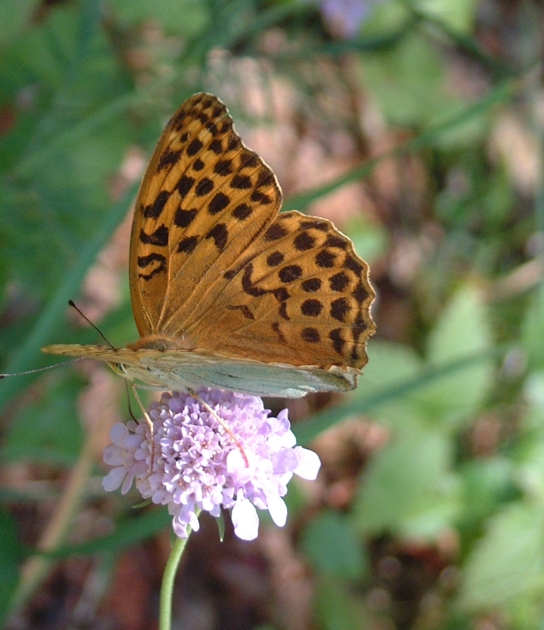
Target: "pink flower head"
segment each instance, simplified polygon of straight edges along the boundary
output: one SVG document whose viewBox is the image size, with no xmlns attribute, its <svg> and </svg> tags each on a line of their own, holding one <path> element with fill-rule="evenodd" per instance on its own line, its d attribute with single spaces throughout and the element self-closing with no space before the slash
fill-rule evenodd
<svg viewBox="0 0 544 630">
<path fill-rule="evenodd" d="M 109 492 L 121 487 L 122 494 L 128 492 L 133 482 L 145 499 L 150 498 L 154 503 L 167 505 L 173 520 L 173 527 L 177 536 L 186 538 L 188 526 L 198 531 L 198 512 L 203 509 L 218 518 L 221 508 L 231 509 L 235 533 L 240 539 L 251 540 L 257 537 L 259 523 L 256 508 L 268 510 L 276 525 L 284 526 L 288 510 L 282 498 L 287 492 L 287 484 L 294 473 L 307 479 L 315 479 L 320 466 L 319 457 L 313 452 L 297 445 L 285 409 L 275 418 L 269 416 L 260 398 L 218 390 L 201 390 L 197 397 L 177 392 L 163 394 L 160 401 L 151 403 L 148 413 L 153 425 L 153 437 L 146 422 L 117 423 L 111 430 L 112 443 L 104 450 L 104 461 L 113 467 L 101 484 Z"/>
</svg>

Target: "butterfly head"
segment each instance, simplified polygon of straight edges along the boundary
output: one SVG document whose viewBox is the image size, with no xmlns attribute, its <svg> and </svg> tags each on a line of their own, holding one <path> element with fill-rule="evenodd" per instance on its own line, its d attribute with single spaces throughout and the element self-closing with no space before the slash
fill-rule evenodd
<svg viewBox="0 0 544 630">
<path fill-rule="evenodd" d="M 125 350 L 119 360 L 105 360 L 105 363 L 118 375 L 134 383 L 147 388 L 154 389 L 173 389 L 168 379 L 160 376 L 160 370 L 154 369 L 153 364 L 153 360 L 145 350 L 134 352 L 129 352 Z M 149 353 L 154 355 L 154 350 Z"/>
</svg>

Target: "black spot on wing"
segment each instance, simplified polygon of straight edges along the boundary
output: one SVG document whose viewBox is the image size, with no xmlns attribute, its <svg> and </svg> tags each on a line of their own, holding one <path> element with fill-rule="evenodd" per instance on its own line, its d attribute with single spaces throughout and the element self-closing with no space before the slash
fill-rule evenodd
<svg viewBox="0 0 544 630">
<path fill-rule="evenodd" d="M 180 253 L 192 253 L 198 244 L 198 236 L 190 236 L 192 237 L 187 237 L 181 240 L 178 245 L 177 251 Z"/>
<path fill-rule="evenodd" d="M 160 158 L 157 167 L 157 172 L 159 172 L 166 168 L 170 166 L 174 166 L 179 161 L 181 153 L 181 149 L 177 150 L 169 149 L 163 153 Z"/>
<path fill-rule="evenodd" d="M 241 221 L 246 219 L 250 217 L 253 213 L 253 208 L 245 203 L 241 203 L 232 211 L 232 216 Z"/>
<path fill-rule="evenodd" d="M 174 216 L 174 223 L 177 227 L 184 228 L 188 227 L 194 219 L 198 213 L 197 209 L 185 210 L 178 207 Z"/>
<path fill-rule="evenodd" d="M 341 271 L 334 275 L 329 278 L 329 285 L 331 289 L 336 292 L 344 292 L 349 285 L 349 279 L 345 272 Z"/>
<path fill-rule="evenodd" d="M 188 156 L 191 157 L 195 155 L 203 148 L 203 144 L 202 141 L 197 138 L 194 138 L 189 144 L 187 147 L 186 151 Z"/>
<path fill-rule="evenodd" d="M 307 231 L 298 233 L 293 242 L 294 246 L 297 251 L 306 251 L 312 249 L 315 245 L 315 238 L 311 236 Z"/>
<path fill-rule="evenodd" d="M 350 311 L 350 305 L 348 299 L 344 298 L 340 298 L 333 301 L 330 306 L 330 313 L 333 318 L 341 322 L 345 322 L 346 318 Z"/>
<path fill-rule="evenodd" d="M 224 210 L 230 203 L 230 199 L 227 195 L 222 192 L 218 192 L 211 200 L 208 205 L 208 211 L 210 215 L 214 215 L 218 214 Z"/>
<path fill-rule="evenodd" d="M 264 235 L 264 240 L 269 242 L 273 241 L 278 240 L 284 237 L 288 234 L 288 230 L 279 223 L 273 223 L 266 231 Z"/>
<path fill-rule="evenodd" d="M 140 242 L 144 244 L 149 244 L 161 247 L 164 247 L 168 245 L 169 231 L 167 225 L 160 225 L 154 232 L 150 234 L 146 233 L 143 229 L 140 232 Z"/>
<path fill-rule="evenodd" d="M 267 265 L 270 267 L 275 267 L 283 263 L 284 259 L 284 254 L 280 251 L 276 251 L 268 255 L 267 260 Z"/>
<path fill-rule="evenodd" d="M 152 278 L 157 274 L 166 272 L 166 257 L 155 252 L 148 255 L 137 257 L 137 266 L 143 271 L 138 272 L 138 277 L 146 281 L 150 280 Z"/>
<path fill-rule="evenodd" d="M 148 218 L 157 219 L 161 214 L 170 196 L 170 192 L 163 190 L 158 194 L 153 203 L 143 207 L 143 214 L 144 218 Z"/>
<path fill-rule="evenodd" d="M 179 193 L 182 198 L 186 196 L 190 191 L 195 182 L 195 179 L 186 175 L 182 175 L 180 178 L 176 187 Z"/>
<path fill-rule="evenodd" d="M 299 279 L 303 273 L 303 269 L 298 265 L 289 265 L 282 268 L 278 273 L 280 280 L 284 283 L 289 283 Z"/>
<path fill-rule="evenodd" d="M 323 304 L 319 300 L 315 299 L 307 299 L 302 303 L 301 308 L 301 313 L 306 316 L 315 317 L 319 316 L 323 309 Z"/>
<path fill-rule="evenodd" d="M 301 285 L 303 290 L 308 293 L 314 293 L 320 290 L 322 282 L 319 278 L 309 278 L 311 279 L 304 280 Z"/>
<path fill-rule="evenodd" d="M 217 223 L 206 235 L 206 239 L 213 239 L 216 247 L 220 252 L 223 250 L 228 240 L 228 229 L 225 223 Z"/>
<path fill-rule="evenodd" d="M 197 197 L 201 197 L 206 195 L 210 193 L 214 187 L 214 183 L 212 179 L 206 178 L 202 178 L 197 184 L 195 188 L 195 193 Z"/>
<path fill-rule="evenodd" d="M 301 338 L 305 341 L 312 343 L 320 343 L 320 338 L 319 332 L 316 328 L 310 327 L 306 327 L 301 332 Z"/>
<path fill-rule="evenodd" d="M 315 260 L 317 265 L 322 268 L 330 268 L 335 265 L 336 255 L 332 252 L 328 250 L 321 250 L 316 256 Z"/>
</svg>

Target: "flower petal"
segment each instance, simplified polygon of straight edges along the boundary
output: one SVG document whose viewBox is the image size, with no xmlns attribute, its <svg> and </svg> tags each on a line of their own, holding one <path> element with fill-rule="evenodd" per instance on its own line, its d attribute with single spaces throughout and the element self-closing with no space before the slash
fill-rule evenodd
<svg viewBox="0 0 544 630">
<path fill-rule="evenodd" d="M 268 509 L 271 517 L 275 524 L 282 528 L 285 524 L 287 519 L 287 507 L 285 503 L 281 497 L 277 496 L 271 496 L 268 501 Z"/>
<path fill-rule="evenodd" d="M 118 422 L 111 427 L 110 433 L 110 437 L 113 443 L 118 446 L 123 447 L 126 439 L 129 435 L 129 431 L 127 427 L 124 423 Z"/>
<path fill-rule="evenodd" d="M 109 444 L 104 448 L 103 455 L 103 461 L 107 464 L 111 466 L 115 466 L 124 465 L 126 461 L 125 454 L 123 450 L 119 446 L 115 444 Z"/>
<path fill-rule="evenodd" d="M 298 465 L 294 471 L 299 476 L 308 480 L 315 480 L 319 471 L 321 464 L 319 457 L 316 453 L 308 449 L 306 449 L 298 445 L 294 450 L 298 458 Z"/>
<path fill-rule="evenodd" d="M 293 473 L 299 464 L 299 458 L 296 452 L 289 448 L 284 448 L 279 452 L 277 453 L 273 459 L 273 466 L 274 474 L 281 475 L 288 473 Z"/>
<path fill-rule="evenodd" d="M 106 491 L 114 491 L 120 487 L 126 475 L 127 469 L 124 467 L 116 467 L 111 470 L 102 480 L 102 485 Z"/>
<path fill-rule="evenodd" d="M 232 509 L 232 513 L 231 514 L 236 536 L 243 540 L 253 540 L 258 536 L 259 519 L 255 508 L 249 500 L 245 499 L 239 499 Z"/>
</svg>

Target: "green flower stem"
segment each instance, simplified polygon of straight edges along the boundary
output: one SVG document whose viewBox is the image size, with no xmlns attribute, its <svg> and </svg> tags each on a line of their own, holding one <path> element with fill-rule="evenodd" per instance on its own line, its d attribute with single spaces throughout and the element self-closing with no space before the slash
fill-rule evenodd
<svg viewBox="0 0 544 630">
<path fill-rule="evenodd" d="M 180 561 L 191 533 L 190 527 L 188 530 L 188 537 L 184 539 L 176 537 L 164 572 L 161 588 L 160 605 L 159 630 L 171 630 L 172 608 L 172 601 L 175 578 Z"/>
</svg>

